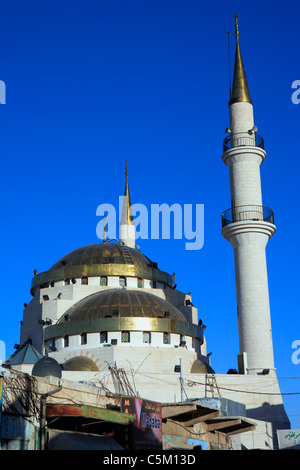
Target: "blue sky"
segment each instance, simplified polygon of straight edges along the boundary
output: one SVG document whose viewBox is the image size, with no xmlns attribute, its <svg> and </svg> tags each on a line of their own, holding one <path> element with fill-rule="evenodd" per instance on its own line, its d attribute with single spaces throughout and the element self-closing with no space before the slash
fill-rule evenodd
<svg viewBox="0 0 300 470">
<path fill-rule="evenodd" d="M 282 393 L 299 393 L 300 366 L 292 362 L 292 341 L 300 340 L 299 321 L 299 255 L 298 244 L 300 224 L 298 215 L 300 106 L 292 103 L 292 82 L 300 79 L 299 60 L 299 6 L 294 2 L 250 2 L 230 1 L 202 2 L 195 0 L 92 0 L 12 1 L 0 0 L 0 79 L 6 83 L 6 104 L 0 107 L 2 265 L 0 339 L 6 343 L 6 357 L 14 351 L 13 345 L 18 342 L 23 303 L 31 300 L 29 291 L 33 270 L 44 271 L 65 254 L 83 245 L 98 242 L 96 208 L 103 203 L 118 204 L 118 198 L 124 191 L 124 167 L 127 158 L 132 202 L 149 205 L 154 203 L 205 204 L 204 245 L 200 251 L 186 251 L 185 240 L 140 240 L 141 250 L 168 273 L 175 271 L 178 290 L 192 293 L 193 302 L 207 327 L 206 335 L 213 368 L 218 373 L 226 373 L 229 368 L 236 368 L 238 349 L 233 251 L 230 245 L 221 235 L 221 213 L 230 206 L 229 173 L 222 160 L 222 143 L 228 123 L 228 97 L 229 93 L 227 31 L 230 31 L 231 73 L 234 59 L 234 12 L 239 11 L 240 40 L 258 131 L 264 137 L 267 157 L 261 168 L 263 203 L 274 210 L 277 232 L 267 246 L 267 257 L 275 360 Z M 284 395 L 284 402 L 293 427 L 300 428 L 300 395 Z"/>
</svg>

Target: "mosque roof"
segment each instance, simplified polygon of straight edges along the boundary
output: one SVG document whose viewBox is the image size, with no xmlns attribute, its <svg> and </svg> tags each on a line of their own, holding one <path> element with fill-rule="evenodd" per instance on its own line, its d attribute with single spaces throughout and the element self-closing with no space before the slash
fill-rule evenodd
<svg viewBox="0 0 300 470">
<path fill-rule="evenodd" d="M 186 321 L 185 317 L 177 308 L 167 301 L 151 293 L 139 290 L 131 290 L 123 288 L 111 288 L 88 296 L 78 302 L 65 312 L 64 316 L 58 322 L 65 322 L 65 316 L 68 315 L 70 321 L 92 320 L 96 319 L 114 317 L 136 317 L 159 318 L 168 318 L 181 321 Z"/>
<path fill-rule="evenodd" d="M 31 294 L 36 287 L 48 286 L 51 282 L 61 280 L 79 278 L 85 276 L 89 277 L 106 275 L 117 276 L 129 276 L 158 281 L 170 287 L 174 287 L 174 280 L 172 276 L 165 272 L 159 269 L 157 263 L 152 261 L 139 250 L 116 242 L 102 243 L 87 245 L 74 250 L 70 252 L 61 258 L 47 271 L 35 275 L 31 284 Z"/>
<path fill-rule="evenodd" d="M 153 267 L 153 262 L 138 250 L 116 243 L 99 243 L 97 244 L 93 244 L 81 247 L 69 253 L 57 261 L 50 269 L 53 270 L 63 267 L 78 266 L 92 266 L 104 264 L 131 264 L 146 268 Z"/>
<path fill-rule="evenodd" d="M 92 359 L 85 356 L 76 356 L 72 358 L 63 363 L 62 368 L 63 370 L 68 371 L 98 371 L 99 369 L 97 365 Z"/>
<path fill-rule="evenodd" d="M 89 333 L 105 331 L 148 331 L 167 332 L 196 337 L 203 343 L 203 329 L 199 326 L 187 321 L 183 314 L 172 304 L 158 296 L 146 291 L 139 289 L 117 288 L 108 288 L 96 293 L 90 295 L 80 300 L 66 311 L 58 321 L 58 322 L 45 328 L 45 340 L 61 337 L 68 335 L 80 335 L 83 333 Z"/>
</svg>

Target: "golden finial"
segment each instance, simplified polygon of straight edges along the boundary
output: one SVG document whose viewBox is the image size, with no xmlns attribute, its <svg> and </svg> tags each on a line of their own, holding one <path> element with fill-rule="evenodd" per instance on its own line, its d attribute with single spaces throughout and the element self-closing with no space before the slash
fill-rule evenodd
<svg viewBox="0 0 300 470">
<path fill-rule="evenodd" d="M 128 180 L 128 168 L 127 159 L 126 161 L 125 174 L 126 180 Z"/>
<path fill-rule="evenodd" d="M 235 21 L 235 34 L 237 42 L 239 40 L 239 36 L 238 21 L 238 12 L 234 15 Z"/>
</svg>

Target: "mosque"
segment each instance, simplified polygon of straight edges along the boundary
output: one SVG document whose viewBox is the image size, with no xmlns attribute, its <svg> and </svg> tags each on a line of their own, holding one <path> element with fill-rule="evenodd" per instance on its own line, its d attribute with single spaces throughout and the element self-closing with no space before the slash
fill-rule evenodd
<svg viewBox="0 0 300 470">
<path fill-rule="evenodd" d="M 222 235 L 232 244 L 235 264 L 240 349 L 237 361 L 237 368 L 225 374 L 219 374 L 213 368 L 206 348 L 205 329 L 190 296 L 177 290 L 173 275 L 164 271 L 136 247 L 135 226 L 131 208 L 127 166 L 123 209 L 120 222 L 118 240 L 103 239 L 103 243 L 80 247 L 55 262 L 47 271 L 35 274 L 31 283 L 32 300 L 24 309 L 20 335 L 20 347 L 3 365 L 31 374 L 34 363 L 42 356 L 52 357 L 61 365 L 63 379 L 92 384 L 112 391 L 116 385 L 108 368 L 114 366 L 119 370 L 126 371 L 128 379 L 137 395 L 146 399 L 167 403 L 198 400 L 209 405 L 219 403 L 232 407 L 232 416 L 243 414 L 255 426 L 239 436 L 243 448 L 276 448 L 276 430 L 290 428 L 290 423 L 285 412 L 274 363 L 265 246 L 276 230 L 273 211 L 263 206 L 261 193 L 260 166 L 266 156 L 263 139 L 258 135 L 253 115 L 253 107 L 241 54 L 238 25 L 236 16 L 236 48 L 234 74 L 229 105 L 229 123 L 228 134 L 223 143 L 223 161 L 229 168 L 231 196 L 231 208 L 222 214 Z"/>
</svg>

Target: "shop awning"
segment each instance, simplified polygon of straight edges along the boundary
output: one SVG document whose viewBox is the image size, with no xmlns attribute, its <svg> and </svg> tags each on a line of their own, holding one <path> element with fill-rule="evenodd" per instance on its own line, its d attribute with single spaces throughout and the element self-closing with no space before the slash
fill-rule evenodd
<svg viewBox="0 0 300 470">
<path fill-rule="evenodd" d="M 238 416 L 237 417 L 233 416 L 227 417 L 221 416 L 220 409 L 202 404 L 198 402 L 183 402 L 179 403 L 162 404 L 162 419 L 170 419 L 180 423 L 187 427 L 192 426 L 200 422 L 205 422 L 207 426 L 207 431 L 210 432 L 218 431 L 230 435 L 241 433 L 255 429 L 256 425 L 244 417 Z"/>
<path fill-rule="evenodd" d="M 257 426 L 255 424 L 245 418 L 241 417 L 234 417 L 218 417 L 213 419 L 209 419 L 206 421 L 207 427 L 207 431 L 211 432 L 218 431 L 224 433 L 228 435 L 232 435 L 242 433 L 248 431 L 254 430 Z"/>
<path fill-rule="evenodd" d="M 212 407 L 206 406 L 199 403 L 191 402 L 192 403 L 185 402 L 181 402 L 183 403 L 165 404 L 162 405 L 162 419 L 167 419 L 168 418 L 174 420 L 183 424 L 186 426 L 192 426 L 200 422 L 206 421 L 210 418 L 218 417 L 220 413 L 219 409 Z"/>
<path fill-rule="evenodd" d="M 64 404 L 47 404 L 46 410 L 46 414 L 47 418 L 56 417 L 80 417 L 92 419 L 114 423 L 122 425 L 127 425 L 134 422 L 134 415 L 127 413 L 121 413 L 121 412 L 109 409 L 86 405 Z"/>
</svg>

